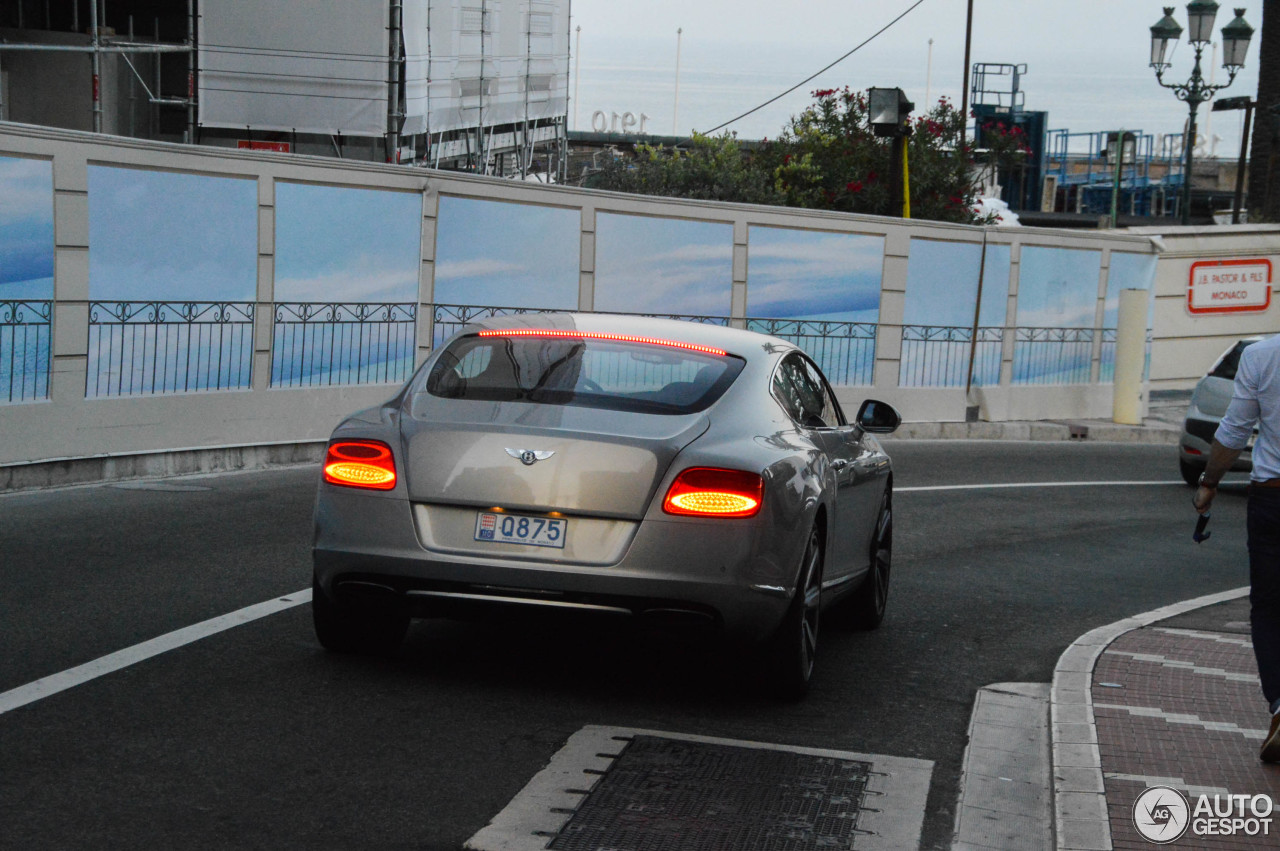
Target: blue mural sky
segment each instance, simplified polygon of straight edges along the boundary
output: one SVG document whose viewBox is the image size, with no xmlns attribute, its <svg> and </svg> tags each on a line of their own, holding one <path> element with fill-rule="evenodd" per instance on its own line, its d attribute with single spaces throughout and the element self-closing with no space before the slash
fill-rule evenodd
<svg viewBox="0 0 1280 851">
<path fill-rule="evenodd" d="M 1090 250 L 1024 246 L 1021 253 L 1017 317 L 1017 325 L 1024 327 L 1094 327 L 1101 265 L 1101 251 Z"/>
<path fill-rule="evenodd" d="M 914 325 L 968 327 L 972 325 L 978 278 L 981 268 L 983 280 L 982 303 L 978 325 L 986 327 L 1003 325 L 1007 308 L 1011 254 L 1010 246 L 987 244 L 985 268 L 982 262 L 983 246 L 979 243 L 960 243 L 915 238 L 911 241 L 903 324 Z"/>
<path fill-rule="evenodd" d="M 646 312 L 690 315 L 729 316 L 732 304 L 732 266 L 733 226 L 725 224 L 602 213 L 597 216 L 596 235 L 595 310 L 616 312 Z"/>
<path fill-rule="evenodd" d="M 1153 254 L 1141 254 L 1113 251 L 1110 256 L 1110 264 L 1103 327 L 1114 328 L 1118 323 L 1119 294 L 1122 289 L 1144 289 L 1148 291 L 1149 298 L 1148 317 L 1148 328 L 1150 328 L 1154 310 L 1155 299 L 1150 297 L 1156 273 L 1157 256 Z"/>
<path fill-rule="evenodd" d="M 578 305 L 581 214 L 576 210 L 451 197 L 440 198 L 437 226 L 437 240 L 434 276 L 434 300 L 438 303 L 574 310 Z"/>
<path fill-rule="evenodd" d="M 421 195 L 414 193 L 278 182 L 276 186 L 276 235 L 275 300 L 285 302 L 412 302 L 417 301 L 422 221 Z"/>
<path fill-rule="evenodd" d="M 54 247 L 52 167 L 50 161 L 5 157 L 0 157 L 0 299 L 51 299 L 53 295 Z"/>
<path fill-rule="evenodd" d="M 88 167 L 90 297 L 96 300 L 149 300 L 246 301 L 256 299 L 257 261 L 257 183 L 252 180 L 97 166 Z"/>
<path fill-rule="evenodd" d="M 872 322 L 878 320 L 883 262 L 884 237 L 754 226 L 749 230 L 747 316 L 764 318 L 798 318 L 818 320 Z"/>
</svg>

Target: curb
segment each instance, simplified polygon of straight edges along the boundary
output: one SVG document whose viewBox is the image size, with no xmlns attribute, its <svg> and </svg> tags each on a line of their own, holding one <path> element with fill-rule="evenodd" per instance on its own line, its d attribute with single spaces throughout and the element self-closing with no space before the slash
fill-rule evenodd
<svg viewBox="0 0 1280 851">
<path fill-rule="evenodd" d="M 156 451 L 139 453 L 56 459 L 0 465 L 0 494 L 121 481 L 266 469 L 304 464 L 319 464 L 323 459 L 326 440 L 253 445 L 241 445 Z"/>
<path fill-rule="evenodd" d="M 1133 616 L 1093 630 L 1078 638 L 1061 656 L 1055 668 L 1050 700 L 1051 744 L 1056 848 L 1060 851 L 1111 851 L 1112 839 L 1091 692 L 1093 671 L 1098 657 L 1110 644 L 1126 633 L 1186 612 L 1246 596 L 1250 588 L 1244 587 L 1184 601 Z"/>
<path fill-rule="evenodd" d="M 893 435 L 887 436 L 886 442 L 897 440 L 925 440 L 938 439 L 1088 442 L 1109 442 L 1176 446 L 1181 434 L 1180 428 L 1168 425 L 1156 426 L 1131 426 L 1092 421 L 1037 421 L 1033 422 L 904 422 Z"/>
</svg>

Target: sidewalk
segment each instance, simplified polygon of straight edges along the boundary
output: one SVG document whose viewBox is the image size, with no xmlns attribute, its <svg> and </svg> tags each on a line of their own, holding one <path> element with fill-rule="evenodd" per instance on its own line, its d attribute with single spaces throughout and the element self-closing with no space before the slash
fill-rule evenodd
<svg viewBox="0 0 1280 851">
<path fill-rule="evenodd" d="M 905 422 L 889 439 L 970 439 L 1060 441 L 1095 441 L 1173 445 L 1177 444 L 1191 396 L 1191 391 L 1164 391 L 1151 399 L 1142 425 L 1121 425 L 1108 420 L 1085 420 L 985 422 Z"/>
<path fill-rule="evenodd" d="M 1154 845 L 1140 834 L 1134 818 L 1141 818 L 1149 831 L 1165 830 L 1165 838 L 1187 831 L 1169 847 L 1219 849 L 1280 848 L 1280 808 L 1265 822 L 1245 803 L 1244 820 L 1234 825 L 1225 820 L 1228 795 L 1268 796 L 1280 806 L 1280 765 L 1261 764 L 1257 754 L 1270 720 L 1261 694 L 1249 634 L 1249 609 L 1246 588 L 1137 616 L 1089 633 L 1074 644 L 1059 661 L 1052 692 L 1052 757 L 1056 845 L 1058 849 L 1147 849 Z M 1135 803 L 1146 789 L 1164 785 L 1183 794 L 1187 809 L 1179 810 L 1176 797 L 1166 792 L 1144 798 L 1135 815 Z M 1195 817 L 1201 796 L 1220 809 L 1207 819 Z M 1173 803 L 1171 811 L 1162 813 L 1157 806 Z M 1269 810 L 1269 802 L 1257 801 L 1257 809 Z M 1242 816 L 1238 805 L 1229 817 Z M 1172 814 L 1168 827 L 1161 816 Z"/>
</svg>

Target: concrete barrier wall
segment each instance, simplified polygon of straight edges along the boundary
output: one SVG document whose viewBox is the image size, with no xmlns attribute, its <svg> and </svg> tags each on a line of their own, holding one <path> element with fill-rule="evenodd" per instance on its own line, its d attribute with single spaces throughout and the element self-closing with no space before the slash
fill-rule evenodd
<svg viewBox="0 0 1280 851">
<path fill-rule="evenodd" d="M 1150 384 L 1152 390 L 1191 388 L 1207 371 L 1221 354 L 1243 336 L 1280 334 L 1280 305 L 1274 295 L 1267 309 L 1197 315 L 1188 307 L 1188 293 L 1193 265 L 1207 261 L 1265 260 L 1271 263 L 1273 277 L 1280 272 L 1280 225 L 1241 225 L 1229 227 L 1203 228 L 1144 228 L 1131 231 L 1156 238 L 1160 251 L 1156 277 Z"/>
<path fill-rule="evenodd" d="M 838 387 L 838 396 L 850 407 L 873 395 L 899 406 L 908 421 L 963 421 L 972 405 L 988 420 L 1108 417 L 1111 409 L 1110 385 L 1104 382 L 1102 335 L 1113 252 L 1148 256 L 1154 251 L 1150 235 L 973 227 L 833 213 L 633 196 L 332 159 L 171 145 L 0 123 L 0 156 L 52 161 L 54 204 L 54 276 L 51 379 L 47 400 L 0 405 L 0 465 L 28 464 L 56 459 L 115 456 L 175 449 L 303 443 L 323 440 L 340 417 L 357 408 L 378 403 L 395 392 L 391 384 L 287 389 L 270 387 L 277 251 L 276 182 L 416 192 L 423 198 L 418 293 L 417 359 L 419 363 L 431 348 L 438 219 L 442 196 L 567 209 L 578 214 L 578 310 L 595 308 L 599 216 L 616 213 L 728 225 L 732 233 L 731 324 L 742 325 L 749 314 L 749 239 L 752 228 L 773 227 L 824 234 L 860 234 L 884 240 L 873 375 L 870 385 Z M 90 304 L 89 167 L 100 165 L 254 180 L 257 188 L 257 264 L 251 385 L 244 389 L 116 398 L 86 398 Z M 1007 250 L 1009 271 L 999 332 L 999 380 L 967 396 L 963 386 L 899 387 L 913 239 Z M 1028 248 L 1076 249 L 1093 264 L 1084 283 L 1096 333 L 1081 381 L 1061 386 L 1022 386 L 1014 376 L 1020 273 Z M 940 295 L 952 282 L 937 280 Z"/>
</svg>

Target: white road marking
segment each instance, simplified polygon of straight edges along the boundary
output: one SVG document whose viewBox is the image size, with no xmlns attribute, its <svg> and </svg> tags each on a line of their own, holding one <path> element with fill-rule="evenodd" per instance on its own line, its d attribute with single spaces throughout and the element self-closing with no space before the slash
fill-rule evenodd
<svg viewBox="0 0 1280 851">
<path fill-rule="evenodd" d="M 1035 482 L 955 485 L 905 487 L 894 487 L 894 493 L 940 491 L 1008 489 L 1021 488 L 1100 487 L 1105 486 L 1159 486 L 1178 485 L 1186 488 L 1185 482 L 1179 481 L 1098 481 L 1076 482 Z"/>
<path fill-rule="evenodd" d="M 288 595 L 259 603 L 154 638 L 72 668 L 15 688 L 0 694 L 0 714 L 4 713 L 177 648 L 226 630 L 308 602 L 312 595 L 311 589 L 307 588 Z"/>
</svg>

